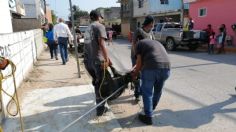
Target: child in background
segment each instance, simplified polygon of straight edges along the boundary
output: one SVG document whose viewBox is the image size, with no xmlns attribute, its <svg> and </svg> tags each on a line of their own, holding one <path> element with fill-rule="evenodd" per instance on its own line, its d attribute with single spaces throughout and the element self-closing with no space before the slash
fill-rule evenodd
<svg viewBox="0 0 236 132">
<path fill-rule="evenodd" d="M 210 43 L 209 50 L 209 54 L 214 54 L 214 47 L 216 43 L 216 41 L 215 32 L 212 32 L 212 35 L 210 37 L 210 41 L 209 45 Z"/>
</svg>

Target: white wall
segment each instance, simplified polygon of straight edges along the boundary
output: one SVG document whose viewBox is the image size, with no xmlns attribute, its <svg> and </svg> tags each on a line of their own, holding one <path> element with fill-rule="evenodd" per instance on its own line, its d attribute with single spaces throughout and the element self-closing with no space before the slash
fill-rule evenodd
<svg viewBox="0 0 236 132">
<path fill-rule="evenodd" d="M 9 33 L 13 32 L 12 25 L 11 16 L 9 8 L 8 0 L 0 0 L 0 18 L 1 16 L 0 25 L 0 34 L 5 33 Z"/>
<path fill-rule="evenodd" d="M 5 48 L 3 49 L 4 53 L 1 54 L 1 56 L 6 56 L 4 57 L 8 58 L 13 61 L 17 68 L 15 74 L 17 87 L 19 87 L 20 83 L 25 79 L 29 71 L 32 69 L 33 65 L 37 58 L 44 48 L 43 40 L 42 38 L 43 34 L 41 30 L 39 29 L 35 29 L 37 30 L 33 30 L 22 32 L 20 32 L 8 34 L 4 34 L 0 35 L 0 45 Z M 9 78 L 9 79 L 3 81 L 3 89 L 12 95 L 15 91 L 14 90 L 13 78 Z M 6 110 L 6 106 L 9 101 L 10 101 L 10 97 L 6 96 L 3 92 L 2 94 L 3 106 Z M 6 75 L 11 72 L 11 67 L 9 66 L 3 71 L 2 71 L 4 75 Z"/>
<path fill-rule="evenodd" d="M 148 0 L 144 0 L 144 3 L 142 8 L 139 8 L 139 4 L 138 0 L 133 0 L 133 13 L 134 11 L 133 17 L 138 17 L 147 16 L 149 13 L 149 5 Z"/>
</svg>

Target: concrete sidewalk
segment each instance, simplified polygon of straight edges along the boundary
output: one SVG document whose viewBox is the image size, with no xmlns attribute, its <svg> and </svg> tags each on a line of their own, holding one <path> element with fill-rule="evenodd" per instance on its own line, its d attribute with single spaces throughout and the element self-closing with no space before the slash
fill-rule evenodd
<svg viewBox="0 0 236 132">
<path fill-rule="evenodd" d="M 94 98 L 94 89 L 90 83 L 90 79 L 87 75 L 82 64 L 81 65 L 81 78 L 78 78 L 76 62 L 73 56 L 70 54 L 70 59 L 67 65 L 62 65 L 60 60 L 56 61 L 56 60 L 49 59 L 49 53 L 46 51 L 42 53 L 42 54 L 39 60 L 35 66 L 33 71 L 29 75 L 29 76 L 21 86 L 19 89 L 22 113 L 24 120 L 24 125 L 25 131 L 56 132 L 61 130 L 86 112 L 90 109 L 95 105 Z M 99 118 L 96 117 L 96 111 L 93 112 L 81 120 L 77 122 L 72 126 L 65 131 L 68 132 L 89 132 L 94 131 L 98 132 L 115 131 L 121 131 L 122 129 L 111 111 L 108 112 L 103 116 Z M 17 117 L 10 117 L 4 121 L 4 132 L 13 132 L 20 131 L 19 118 Z"/>
</svg>

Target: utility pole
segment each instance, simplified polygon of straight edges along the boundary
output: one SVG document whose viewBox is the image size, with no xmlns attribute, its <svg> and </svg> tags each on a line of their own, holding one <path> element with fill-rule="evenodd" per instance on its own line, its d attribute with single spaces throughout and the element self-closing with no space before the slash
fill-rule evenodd
<svg viewBox="0 0 236 132">
<path fill-rule="evenodd" d="M 184 0 L 181 0 L 181 21 L 180 19 L 182 26 L 184 22 Z"/>
<path fill-rule="evenodd" d="M 78 77 L 80 78 L 81 77 L 80 72 L 80 65 L 78 55 L 78 46 L 75 32 L 75 28 L 74 17 L 72 6 L 72 4 L 71 0 L 69 0 L 70 6 L 71 18 L 72 24 L 72 28 L 74 40 L 73 39 L 74 43 L 75 51 L 77 66 L 78 72 Z"/>
</svg>

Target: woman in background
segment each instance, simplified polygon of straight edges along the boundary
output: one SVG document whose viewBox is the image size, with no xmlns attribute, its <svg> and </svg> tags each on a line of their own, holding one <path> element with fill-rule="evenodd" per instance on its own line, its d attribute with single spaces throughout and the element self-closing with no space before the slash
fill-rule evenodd
<svg viewBox="0 0 236 132">
<path fill-rule="evenodd" d="M 57 61 L 58 59 L 58 44 L 55 42 L 53 32 L 53 24 L 50 23 L 48 26 L 49 28 L 47 32 L 46 33 L 47 43 L 50 50 L 51 59 L 53 59 L 55 54 L 55 58 Z"/>
</svg>

